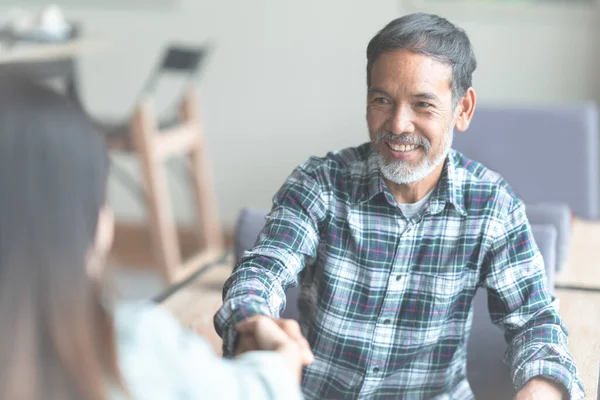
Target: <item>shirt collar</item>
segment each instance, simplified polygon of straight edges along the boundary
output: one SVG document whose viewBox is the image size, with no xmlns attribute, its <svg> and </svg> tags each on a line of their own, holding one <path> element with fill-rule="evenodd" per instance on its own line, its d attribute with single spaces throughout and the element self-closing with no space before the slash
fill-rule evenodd
<svg viewBox="0 0 600 400">
<path fill-rule="evenodd" d="M 445 161 L 441 175 L 429 201 L 428 209 L 430 214 L 439 214 L 444 208 L 448 202 L 462 215 L 466 217 L 467 213 L 464 204 L 463 189 L 461 179 L 457 172 L 455 155 L 455 151 L 451 149 Z M 387 202 L 391 205 L 397 204 L 393 196 L 389 190 L 384 180 L 378 165 L 375 152 L 371 149 L 366 160 L 367 164 L 365 180 L 363 183 L 363 189 L 358 197 L 358 203 L 368 202 L 378 195 L 383 194 Z"/>
<path fill-rule="evenodd" d="M 361 186 L 363 188 L 358 192 L 357 201 L 359 203 L 370 201 L 379 195 L 383 195 L 389 204 L 393 205 L 396 203 L 383 178 L 376 158 L 376 154 L 371 148 L 367 156 L 366 165 L 366 175 Z"/>
<path fill-rule="evenodd" d="M 456 155 L 455 150 L 451 149 L 446 159 L 442 173 L 430 200 L 429 207 L 430 214 L 438 214 L 444 209 L 447 203 L 451 204 L 459 214 L 463 216 L 467 215 L 466 209 L 464 205 L 464 200 L 463 181 L 456 167 Z"/>
</svg>

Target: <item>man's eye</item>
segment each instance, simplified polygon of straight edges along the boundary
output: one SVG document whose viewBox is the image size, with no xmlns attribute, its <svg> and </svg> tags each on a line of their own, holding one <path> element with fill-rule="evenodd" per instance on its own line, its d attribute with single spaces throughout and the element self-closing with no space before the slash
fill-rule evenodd
<svg viewBox="0 0 600 400">
<path fill-rule="evenodd" d="M 381 97 L 376 97 L 378 98 L 375 98 L 374 102 L 378 104 L 390 104 L 389 100 L 385 98 Z"/>
<path fill-rule="evenodd" d="M 429 103 L 425 102 L 418 102 L 417 105 L 420 108 L 428 108 L 433 106 Z"/>
</svg>

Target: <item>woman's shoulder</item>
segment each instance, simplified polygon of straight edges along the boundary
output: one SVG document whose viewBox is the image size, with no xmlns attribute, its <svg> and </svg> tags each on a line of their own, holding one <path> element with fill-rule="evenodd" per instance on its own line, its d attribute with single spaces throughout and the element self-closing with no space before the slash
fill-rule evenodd
<svg viewBox="0 0 600 400">
<path fill-rule="evenodd" d="M 212 352 L 212 348 L 202 339 L 183 327 L 175 318 L 159 306 L 151 303 L 123 303 L 118 305 L 115 311 L 115 326 L 117 338 L 118 354 L 121 372 L 128 388 L 135 398 L 179 398 L 175 393 L 185 392 L 185 378 L 190 369 L 200 374 L 205 373 L 204 369 L 216 355 Z M 194 358 L 197 362 L 191 362 L 190 357 Z"/>
<path fill-rule="evenodd" d="M 193 346 L 193 352 L 197 355 L 201 355 L 209 359 L 216 356 L 207 341 L 197 335 L 189 329 L 185 328 L 173 315 L 159 305 L 149 302 L 130 302 L 118 304 L 115 313 L 115 326 L 119 348 L 125 355 L 129 353 L 141 358 L 153 355 L 162 359 L 164 363 L 172 359 L 177 360 L 183 352 L 190 351 Z"/>
<path fill-rule="evenodd" d="M 114 312 L 115 320 L 115 325 L 118 337 L 128 337 L 141 335 L 146 336 L 153 333 L 157 333 L 164 334 L 163 330 L 179 330 L 181 327 L 177 319 L 160 306 L 154 303 L 147 301 L 140 301 L 138 302 L 122 302 L 117 305 Z"/>
<path fill-rule="evenodd" d="M 126 385 L 135 399 L 172 398 L 196 398 L 200 397 L 208 399 L 237 398 L 245 394 L 249 398 L 274 399 L 296 399 L 300 397 L 297 383 L 280 356 L 270 352 L 250 352 L 234 360 L 226 360 L 219 357 L 214 351 L 208 341 L 181 325 L 178 320 L 162 307 L 148 302 L 143 303 L 121 303 L 115 311 L 115 321 L 121 369 Z"/>
</svg>

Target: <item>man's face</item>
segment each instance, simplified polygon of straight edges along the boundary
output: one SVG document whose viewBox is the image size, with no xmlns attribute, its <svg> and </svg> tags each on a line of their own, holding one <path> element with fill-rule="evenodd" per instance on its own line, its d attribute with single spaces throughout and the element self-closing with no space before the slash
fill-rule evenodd
<svg viewBox="0 0 600 400">
<path fill-rule="evenodd" d="M 368 93 L 367 106 L 367 121 L 372 145 L 378 155 L 378 162 L 385 178 L 399 184 L 407 184 L 420 181 L 432 173 L 445 159 L 451 147 L 454 125 L 451 84 L 452 72 L 451 67 L 426 56 L 405 50 L 384 52 L 374 63 L 371 73 L 371 86 Z"/>
</svg>

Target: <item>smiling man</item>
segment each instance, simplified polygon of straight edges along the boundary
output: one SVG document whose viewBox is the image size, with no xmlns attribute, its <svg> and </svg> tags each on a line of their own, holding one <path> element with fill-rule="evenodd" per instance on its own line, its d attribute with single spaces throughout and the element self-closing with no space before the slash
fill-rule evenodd
<svg viewBox="0 0 600 400">
<path fill-rule="evenodd" d="M 583 398 L 583 392 L 577 369 L 567 349 L 567 333 L 546 286 L 543 261 L 533 239 L 523 204 L 500 176 L 451 149 L 454 132 L 467 130 L 475 109 L 476 97 L 471 81 L 476 62 L 469 39 L 463 30 L 436 15 L 412 14 L 392 21 L 373 38 L 367 47 L 367 118 L 371 143 L 310 159 L 298 167 L 275 196 L 274 203 L 255 248 L 245 254 L 225 285 L 223 306 L 214 318 L 223 340 L 226 355 L 252 349 L 252 338 L 236 336 L 234 324 L 256 313 L 276 318 L 285 304 L 285 289 L 300 283 L 301 326 L 314 354 L 314 362 L 304 369 L 303 392 L 310 399 L 353 398 L 416 398 L 465 399 L 474 397 L 466 378 L 466 349 L 471 326 L 473 296 L 479 287 L 488 291 L 490 318 L 504 330 L 508 345 L 507 358 L 519 399 Z"/>
</svg>

